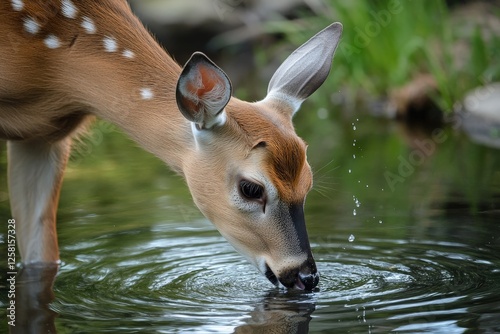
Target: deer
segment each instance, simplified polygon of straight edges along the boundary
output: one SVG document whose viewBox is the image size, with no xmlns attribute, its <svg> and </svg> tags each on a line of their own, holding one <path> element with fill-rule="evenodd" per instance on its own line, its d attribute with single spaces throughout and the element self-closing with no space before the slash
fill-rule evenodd
<svg viewBox="0 0 500 334">
<path fill-rule="evenodd" d="M 319 32 L 289 55 L 271 77 L 266 95 L 261 101 L 247 102 L 232 96 L 232 84 L 225 72 L 201 52 L 194 52 L 183 68 L 158 44 L 124 0 L 77 1 L 71 0 L 9 0 L 0 2 L 0 30 L 3 36 L 0 40 L 0 139 L 7 140 L 8 186 L 12 217 L 16 222 L 17 245 L 23 266 L 60 263 L 56 226 L 56 215 L 64 171 L 69 159 L 72 143 L 84 132 L 94 117 L 110 122 L 184 178 L 196 206 L 230 244 L 245 257 L 273 284 L 287 289 L 312 290 L 318 286 L 319 274 L 312 252 L 306 228 L 304 211 L 305 199 L 313 184 L 312 171 L 306 156 L 306 143 L 296 134 L 292 120 L 302 103 L 323 84 L 329 74 L 335 51 L 342 35 L 342 23 L 335 22 Z"/>
</svg>

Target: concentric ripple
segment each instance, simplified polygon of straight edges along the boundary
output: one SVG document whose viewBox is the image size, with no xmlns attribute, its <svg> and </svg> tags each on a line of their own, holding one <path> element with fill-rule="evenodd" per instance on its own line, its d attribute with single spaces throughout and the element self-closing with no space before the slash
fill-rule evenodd
<svg viewBox="0 0 500 334">
<path fill-rule="evenodd" d="M 203 228 L 167 238 L 153 237 L 162 231 L 130 231 L 114 235 L 105 235 L 90 242 L 75 245 L 64 251 L 75 254 L 71 261 L 63 264 L 56 281 L 55 290 L 56 298 L 50 308 L 57 312 L 60 325 L 78 332 L 98 332 L 106 328 L 119 328 L 119 333 L 138 332 L 230 332 L 284 332 L 307 328 L 317 331 L 324 331 L 333 328 L 364 332 L 366 328 L 415 332 L 414 324 L 419 324 L 419 330 L 432 330 L 432 326 L 454 330 L 454 326 L 440 323 L 452 319 L 461 319 L 479 305 L 485 305 L 495 312 L 499 312 L 500 277 L 499 262 L 485 249 L 473 249 L 462 244 L 422 242 L 409 243 L 403 240 L 359 239 L 346 245 L 344 241 L 338 240 L 313 246 L 321 276 L 319 290 L 309 293 L 275 289 L 257 270 L 238 254 L 214 230 Z M 122 246 L 110 245 L 117 242 Z"/>
<path fill-rule="evenodd" d="M 453 327 L 439 325 L 441 318 L 454 323 L 453 319 L 459 318 L 481 303 L 497 312 L 500 307 L 499 287 L 500 279 L 499 262 L 484 260 L 493 256 L 484 250 L 470 248 L 465 245 L 456 243 L 410 243 L 399 240 L 373 240 L 359 240 L 360 246 L 352 245 L 346 249 L 341 243 L 323 246 L 319 255 L 321 260 L 319 266 L 322 271 L 322 292 L 320 302 L 328 305 L 344 303 L 344 312 L 355 311 L 355 324 L 348 320 L 344 325 L 335 326 L 338 329 L 368 326 L 370 328 L 382 327 L 400 331 L 431 331 L 445 328 L 454 333 Z M 331 307 L 314 312 L 321 319 L 320 313 L 328 313 L 328 322 L 331 322 Z M 339 321 L 346 321 L 345 314 L 339 312 Z M 380 318 L 384 314 L 383 325 Z M 411 326 L 417 322 L 419 326 Z M 314 323 L 319 326 L 319 322 Z"/>
</svg>

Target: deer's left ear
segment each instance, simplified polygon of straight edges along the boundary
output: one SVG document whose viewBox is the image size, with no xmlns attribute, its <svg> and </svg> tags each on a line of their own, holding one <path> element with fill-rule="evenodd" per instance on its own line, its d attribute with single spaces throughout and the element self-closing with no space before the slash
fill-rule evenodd
<svg viewBox="0 0 500 334">
<path fill-rule="evenodd" d="M 231 82 L 225 73 L 206 56 L 202 53 L 196 51 L 187 62 L 182 71 L 177 83 L 176 92 L 176 100 L 179 109 L 186 119 L 195 123 L 200 129 L 208 129 L 224 122 L 223 111 L 230 99 L 232 92 Z"/>
<path fill-rule="evenodd" d="M 331 65 L 335 51 L 342 35 L 342 24 L 337 22 L 330 25 L 318 33 L 297 49 L 288 57 L 276 71 L 270 81 L 268 88 L 268 93 L 263 102 L 271 100 L 280 104 L 284 104 L 291 117 L 299 108 L 302 102 L 319 88 L 326 79 L 330 71 Z"/>
</svg>

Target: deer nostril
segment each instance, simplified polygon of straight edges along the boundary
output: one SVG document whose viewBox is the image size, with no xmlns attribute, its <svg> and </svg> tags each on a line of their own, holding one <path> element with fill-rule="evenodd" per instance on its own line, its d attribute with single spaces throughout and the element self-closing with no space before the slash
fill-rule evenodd
<svg viewBox="0 0 500 334">
<path fill-rule="evenodd" d="M 305 274 L 299 273 L 298 276 L 298 282 L 295 284 L 298 286 L 303 287 L 304 290 L 311 290 L 315 288 L 318 284 L 319 282 L 319 274 L 316 272 L 312 274 Z M 296 284 L 299 283 L 300 281 L 300 284 Z"/>
</svg>

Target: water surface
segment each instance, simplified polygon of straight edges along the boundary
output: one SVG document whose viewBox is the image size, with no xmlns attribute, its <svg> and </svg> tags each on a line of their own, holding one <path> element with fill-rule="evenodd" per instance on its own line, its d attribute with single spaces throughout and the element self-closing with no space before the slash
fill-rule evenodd
<svg viewBox="0 0 500 334">
<path fill-rule="evenodd" d="M 64 184 L 58 226 L 62 261 L 51 294 L 49 273 L 46 285 L 29 283 L 29 274 L 19 277 L 17 291 L 35 293 L 40 304 L 30 306 L 27 319 L 34 327 L 37 323 L 63 333 L 330 333 L 442 332 L 500 332 L 500 156 L 498 151 L 473 144 L 459 134 L 447 130 L 438 137 L 427 137 L 407 132 L 394 123 L 365 117 L 346 120 L 328 118 L 318 122 L 314 115 L 298 116 L 298 130 L 309 143 L 308 156 L 315 172 L 315 186 L 306 203 L 306 216 L 311 243 L 321 276 L 319 288 L 312 292 L 287 291 L 275 288 L 238 254 L 197 211 L 182 180 L 167 170 L 159 161 L 138 149 L 119 134 L 106 129 L 102 142 L 90 143 L 89 153 L 74 157 Z M 8 204 L 3 193 L 0 204 L 1 217 L 9 218 Z M 6 294 L 1 293 L 2 315 L 8 302 Z M 5 231 L 2 231 L 2 253 L 5 247 Z"/>
</svg>

